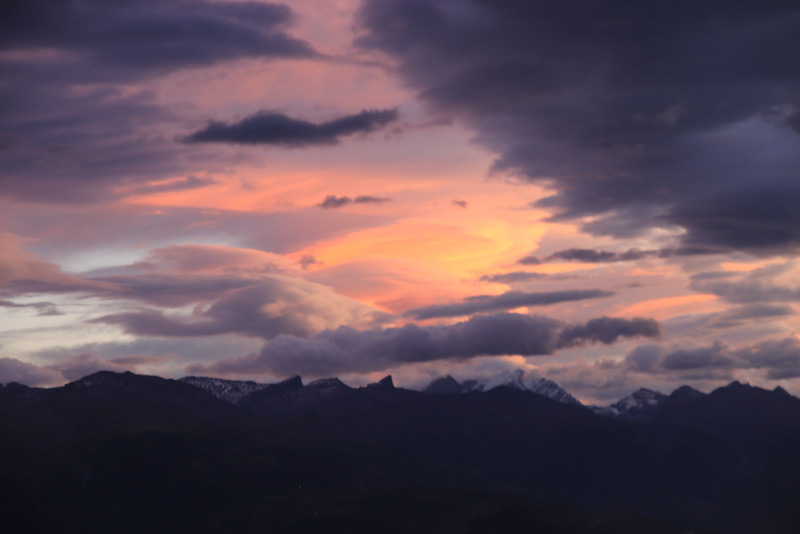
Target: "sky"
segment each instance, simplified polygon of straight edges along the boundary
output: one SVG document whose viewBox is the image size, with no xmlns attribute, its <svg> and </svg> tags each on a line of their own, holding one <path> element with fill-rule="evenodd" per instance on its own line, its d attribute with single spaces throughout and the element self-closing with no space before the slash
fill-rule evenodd
<svg viewBox="0 0 800 534">
<path fill-rule="evenodd" d="M 306 380 L 334 375 L 358 386 L 391 374 L 399 387 L 419 388 L 440 375 L 494 380 L 517 369 L 555 381 L 586 403 L 607 404 L 642 386 L 668 393 L 684 383 L 706 392 L 735 380 L 800 394 L 800 68 L 800 6 L 797 1 L 665 0 L 295 0 L 282 3 L 182 0 L 12 0 L 0 6 L 0 381 L 53 387 L 102 369 L 178 378 L 190 374 L 270 382 L 300 375 Z"/>
</svg>

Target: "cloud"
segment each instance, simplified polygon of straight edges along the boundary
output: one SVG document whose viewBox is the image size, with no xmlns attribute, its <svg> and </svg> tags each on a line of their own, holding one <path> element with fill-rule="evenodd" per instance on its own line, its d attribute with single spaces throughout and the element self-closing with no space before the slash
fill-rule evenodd
<svg viewBox="0 0 800 534">
<path fill-rule="evenodd" d="M 62 375 L 59 371 L 11 358 L 0 358 L 0 383 L 6 384 L 11 382 L 15 382 L 31 386 L 48 386 L 61 384 L 64 380 Z"/>
<path fill-rule="evenodd" d="M 608 263 L 634 261 L 647 258 L 669 258 L 681 256 L 690 256 L 712 254 L 718 254 L 729 251 L 722 249 L 716 249 L 698 246 L 682 246 L 669 248 L 643 250 L 634 248 L 623 252 L 605 251 L 590 249 L 583 249 L 575 248 L 558 251 L 548 256 L 545 261 L 561 261 L 585 263 Z"/>
<path fill-rule="evenodd" d="M 0 307 L 13 308 L 33 308 L 39 316 L 48 316 L 61 315 L 61 313 L 52 302 L 40 302 L 21 304 L 6 300 L 0 300 Z"/>
<path fill-rule="evenodd" d="M 325 209 L 332 209 L 341 207 L 348 204 L 352 202 L 351 198 L 346 196 L 342 197 L 337 197 L 334 195 L 327 195 L 324 201 L 317 205 L 319 207 Z"/>
<path fill-rule="evenodd" d="M 160 0 L 149 2 L 123 0 L 110 4 L 101 0 L 90 0 L 82 2 L 55 2 L 44 0 L 8 0 L 0 25 L 0 49 L 17 51 L 49 49 L 62 53 L 56 57 L 72 69 L 78 69 L 87 81 L 100 81 L 104 79 L 147 74 L 158 74 L 177 69 L 210 65 L 221 61 L 249 57 L 312 57 L 316 54 L 309 44 L 289 36 L 283 31 L 292 18 L 291 10 L 283 5 L 252 2 L 186 2 L 179 0 Z"/>
<path fill-rule="evenodd" d="M 515 263 L 522 265 L 538 265 L 542 262 L 535 256 L 526 256 L 516 261 L 518 262 Z"/>
<path fill-rule="evenodd" d="M 292 269 L 292 263 L 285 257 L 279 254 L 254 249 L 231 247 L 215 245 L 173 245 L 149 250 L 145 261 L 129 266 L 134 269 L 139 268 L 146 268 L 185 272 L 198 272 L 202 271 L 215 273 L 250 272 L 280 272 Z"/>
<path fill-rule="evenodd" d="M 383 110 L 364 110 L 360 113 L 317 124 L 302 120 L 291 118 L 282 114 L 262 111 L 233 123 L 212 121 L 204 128 L 185 137 L 183 142 L 194 143 L 219 142 L 237 144 L 261 144 L 297 148 L 312 146 L 337 144 L 341 137 L 361 133 L 368 133 L 376 130 L 397 119 L 399 114 L 395 108 Z M 364 199 L 373 197 L 360 197 Z"/>
<path fill-rule="evenodd" d="M 640 336 L 649 337 L 658 337 L 661 332 L 659 324 L 654 319 L 646 319 L 636 318 L 628 320 L 619 318 L 602 317 L 591 320 L 584 324 L 565 328 L 559 335 L 560 346 L 564 347 L 583 344 L 587 342 L 609 344 L 613 343 L 620 338 L 636 337 Z"/>
<path fill-rule="evenodd" d="M 488 282 L 508 284 L 542 279 L 555 278 L 553 275 L 533 272 L 516 271 L 507 273 L 488 275 L 481 276 L 479 280 Z"/>
<path fill-rule="evenodd" d="M 100 0 L 75 1 L 11 0 L 4 2 L 0 19 L 0 110 L 0 136 L 4 150 L 0 150 L 4 197 L 56 203 L 91 203 L 133 194 L 147 194 L 177 187 L 185 189 L 211 183 L 208 178 L 166 182 L 208 161 L 196 148 L 163 141 L 174 136 L 176 126 L 187 120 L 177 108 L 166 105 L 147 81 L 186 69 L 195 69 L 247 58 L 264 60 L 322 58 L 309 44 L 286 33 L 294 18 L 290 9 L 283 5 L 258 2 L 217 2 L 166 0 L 104 2 Z"/>
<path fill-rule="evenodd" d="M 559 291 L 527 293 L 518 291 L 511 291 L 497 296 L 483 295 L 469 297 L 459 303 L 439 305 L 433 305 L 409 310 L 403 314 L 421 320 L 446 317 L 458 317 L 477 313 L 512 309 L 527 306 L 540 306 L 572 301 L 607 297 L 614 296 L 613 292 L 598 290 L 566 290 Z"/>
<path fill-rule="evenodd" d="M 452 203 L 457 206 L 463 208 L 467 208 L 468 204 L 467 201 L 463 200 L 453 200 Z"/>
<path fill-rule="evenodd" d="M 311 265 L 322 265 L 323 263 L 315 258 L 313 255 L 307 254 L 302 256 L 298 263 L 304 271 L 308 269 Z"/>
<path fill-rule="evenodd" d="M 210 177 L 188 176 L 182 179 L 168 181 L 134 188 L 127 193 L 133 195 L 147 195 L 168 192 L 184 191 L 202 188 L 219 183 L 218 181 Z"/>
<path fill-rule="evenodd" d="M 386 315 L 366 305 L 335 293 L 327 287 L 297 278 L 275 275 L 251 281 L 246 287 L 228 292 L 205 309 L 198 309 L 191 318 L 173 317 L 156 310 L 144 310 L 108 315 L 92 320 L 97 323 L 118 325 L 127 333 L 142 336 L 171 337 L 187 337 L 210 336 L 234 333 L 267 339 L 271 339 L 281 334 L 288 334 L 304 337 L 328 328 L 334 328 L 344 324 L 367 326 L 385 321 Z"/>
<path fill-rule="evenodd" d="M 679 349 L 663 356 L 660 360 L 660 366 L 664 369 L 669 371 L 673 370 L 680 371 L 711 368 L 716 367 L 731 368 L 736 360 L 727 354 L 727 348 L 720 342 L 715 342 L 711 346 L 693 349 Z"/>
<path fill-rule="evenodd" d="M 43 366 L 10 358 L 0 358 L 0 383 L 16 382 L 30 386 L 58 386 L 68 381 L 73 381 L 98 371 L 105 370 L 117 372 L 136 371 L 137 366 L 163 361 L 166 358 L 144 355 L 121 357 L 110 360 L 87 353 L 70 353 L 66 355 L 61 355 L 62 361 L 51 365 Z"/>
<path fill-rule="evenodd" d="M 328 287 L 301 279 L 295 263 L 279 255 L 253 250 L 228 247 L 193 245 L 164 247 L 151 251 L 143 262 L 104 270 L 112 272 L 103 276 L 73 276 L 62 273 L 56 266 L 36 259 L 21 248 L 22 242 L 11 234 L 0 234 L 9 246 L 0 249 L 0 273 L 7 278 L 0 281 L 5 296 L 31 293 L 80 293 L 119 302 L 123 309 L 132 301 L 162 308 L 174 308 L 195 304 L 191 316 L 164 313 L 161 309 L 141 308 L 94 318 L 89 322 L 116 325 L 134 335 L 165 337 L 194 337 L 236 334 L 270 339 L 281 334 L 304 336 L 345 324 L 361 327 L 383 324 L 391 318 L 388 314 L 337 293 Z M 54 307 L 42 303 L 31 305 L 43 313 L 54 313 Z M 0 306 L 19 307 L 15 302 L 3 299 Z"/>
<path fill-rule="evenodd" d="M 358 196 L 354 199 L 347 196 L 339 197 L 333 195 L 329 195 L 320 203 L 317 206 L 324 209 L 333 209 L 345 206 L 351 203 L 362 204 L 379 204 L 392 201 L 392 198 L 364 195 Z"/>
<path fill-rule="evenodd" d="M 296 374 L 311 376 L 329 376 L 347 372 L 364 373 L 385 370 L 396 366 L 439 360 L 466 360 L 479 356 L 521 355 L 526 356 L 550 355 L 562 348 L 600 342 L 609 343 L 621 337 L 653 336 L 650 320 L 636 319 L 623 326 L 624 320 L 607 321 L 602 318 L 586 324 L 568 327 L 564 323 L 545 317 L 506 313 L 499 314 L 476 316 L 467 321 L 445 326 L 421 326 L 410 324 L 397 328 L 361 330 L 343 326 L 335 330 L 325 330 L 305 339 L 292 336 L 279 336 L 265 345 L 261 351 L 239 359 L 223 361 L 207 366 L 195 366 L 186 370 L 191 373 L 245 374 L 270 373 L 286 376 Z M 606 333 L 601 332 L 605 328 L 611 329 Z"/>
<path fill-rule="evenodd" d="M 744 274 L 725 272 L 709 272 L 696 274 L 691 277 L 689 287 L 695 291 L 713 294 L 728 302 L 738 304 L 771 303 L 781 302 L 792 303 L 800 300 L 800 288 L 780 284 L 780 276 L 794 268 L 794 263 L 787 263 L 760 268 Z"/>
<path fill-rule="evenodd" d="M 112 285 L 101 281 L 89 280 L 63 272 L 57 265 L 41 260 L 24 249 L 29 241 L 13 234 L 0 232 L 0 287 L 8 294 L 34 293 L 50 291 L 54 292 L 77 291 L 103 291 L 112 289 Z"/>
<path fill-rule="evenodd" d="M 655 228 L 684 229 L 682 244 L 714 248 L 734 248 L 764 254 L 795 251 L 800 244 L 800 219 L 792 201 L 800 196 L 797 118 L 800 89 L 799 50 L 792 39 L 800 32 L 800 7 L 791 2 L 736 4 L 711 0 L 690 3 L 547 1 L 512 2 L 420 0 L 366 0 L 358 14 L 362 33 L 355 43 L 363 48 L 388 54 L 396 61 L 398 73 L 436 115 L 455 117 L 474 128 L 477 141 L 499 155 L 493 169 L 551 187 L 555 193 L 536 204 L 553 212 L 552 220 L 576 222 L 591 234 L 631 237 Z M 763 110 L 782 110 L 777 118 L 765 120 Z"/>
<path fill-rule="evenodd" d="M 379 197 L 366 195 L 357 196 L 353 201 L 358 204 L 371 203 L 375 203 L 379 204 L 392 201 L 392 198 L 383 197 Z"/>
<path fill-rule="evenodd" d="M 707 325 L 709 328 L 738 328 L 754 322 L 775 320 L 797 315 L 797 313 L 790 305 L 777 305 L 757 303 L 734 307 L 724 312 L 713 315 Z"/>
<path fill-rule="evenodd" d="M 656 345 L 637 347 L 626 356 L 624 364 L 628 370 L 635 372 L 662 375 L 671 375 L 683 379 L 730 378 L 734 370 L 763 370 L 767 379 L 776 380 L 800 377 L 800 340 L 793 336 L 778 340 L 765 340 L 752 345 L 733 349 L 718 340 L 709 345 L 689 348 L 678 348 L 670 350 Z"/>
<path fill-rule="evenodd" d="M 127 371 L 135 368 L 135 365 L 110 362 L 94 356 L 90 354 L 80 354 L 72 356 L 69 360 L 47 367 L 50 369 L 60 372 L 66 380 L 73 381 L 102 370 L 121 372 Z"/>
</svg>

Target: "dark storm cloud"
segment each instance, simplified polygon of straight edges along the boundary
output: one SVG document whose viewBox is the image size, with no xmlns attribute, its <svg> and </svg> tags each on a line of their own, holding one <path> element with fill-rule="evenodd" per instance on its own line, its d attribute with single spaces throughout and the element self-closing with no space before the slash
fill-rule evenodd
<svg viewBox="0 0 800 534">
<path fill-rule="evenodd" d="M 176 118 L 172 112 L 156 103 L 153 95 L 143 91 L 134 91 L 130 94 L 109 86 L 87 87 L 80 91 L 71 91 L 67 80 L 63 87 L 37 80 L 32 82 L 11 76 L 10 81 L 0 87 L 0 133 L 11 132 L 19 139 L 18 145 L 0 153 L 0 165 L 3 169 L 3 184 L 0 195 L 18 199 L 65 203 L 97 202 L 120 195 L 115 188 L 145 183 L 185 173 L 183 163 L 171 143 L 166 143 L 153 133 L 168 127 Z"/>
<path fill-rule="evenodd" d="M 280 336 L 265 345 L 260 352 L 236 360 L 222 361 L 207 367 L 194 366 L 188 372 L 227 373 L 262 373 L 267 372 L 285 375 L 299 374 L 317 376 L 329 376 L 346 372 L 362 373 L 383 370 L 403 364 L 440 360 L 465 360 L 479 356 L 494 356 L 516 354 L 527 356 L 550 355 L 563 347 L 615 340 L 619 336 L 651 336 L 650 328 L 642 330 L 635 325 L 629 328 L 612 325 L 601 320 L 593 326 L 580 325 L 568 328 L 563 323 L 544 317 L 504 313 L 472 317 L 467 321 L 452 325 L 422 327 L 411 323 L 399 328 L 360 330 L 347 327 L 323 331 L 307 339 L 290 336 Z M 605 325 L 613 331 L 606 334 L 599 333 Z"/>
<path fill-rule="evenodd" d="M 311 57 L 316 54 L 307 43 L 290 37 L 283 31 L 293 15 L 284 5 L 250 2 L 190 2 L 182 0 L 119 1 L 87 0 L 82 1 L 58 0 L 8 0 L 0 10 L 0 50 L 23 50 L 54 49 L 62 53 L 69 52 L 65 61 L 89 81 L 98 81 L 165 72 L 181 68 L 205 66 L 221 61 L 246 57 Z"/>
<path fill-rule="evenodd" d="M 458 303 L 439 305 L 433 305 L 409 310 L 403 314 L 421 320 L 448 317 L 457 317 L 478 313 L 512 309 L 527 306 L 541 306 L 573 301 L 608 297 L 613 296 L 613 292 L 598 290 L 565 290 L 563 291 L 539 292 L 531 293 L 516 291 L 511 291 L 497 296 L 483 295 L 469 297 Z"/>
<path fill-rule="evenodd" d="M 317 206 L 324 209 L 333 209 L 345 206 L 351 203 L 362 204 L 379 204 L 392 201 L 391 199 L 386 197 L 379 197 L 366 195 L 358 196 L 354 199 L 347 196 L 338 197 L 334 195 L 329 195 L 320 203 Z"/>
<path fill-rule="evenodd" d="M 368 133 L 380 128 L 399 117 L 396 109 L 364 110 L 357 114 L 317 124 L 303 120 L 295 119 L 282 114 L 263 111 L 233 123 L 212 121 L 205 128 L 187 136 L 184 141 L 188 143 L 199 143 L 216 142 L 238 144 L 254 144 L 275 145 L 295 148 L 319 145 L 332 145 L 338 143 L 340 137 L 360 133 Z"/>
<path fill-rule="evenodd" d="M 800 219 L 793 200 L 800 197 L 798 116 L 800 89 L 800 7 L 795 1 L 735 2 L 720 0 L 669 2 L 614 0 L 605 2 L 522 0 L 415 0 L 365 0 L 358 19 L 364 32 L 356 44 L 385 52 L 397 60 L 397 72 L 438 113 L 457 116 L 477 129 L 477 141 L 500 154 L 494 168 L 555 187 L 555 193 L 537 204 L 554 212 L 553 220 L 569 221 L 592 216 L 582 227 L 590 233 L 623 237 L 637 235 L 654 227 L 685 228 L 684 244 L 711 248 L 728 247 L 763 253 L 795 250 L 800 243 Z M 768 121 L 763 114 L 765 110 L 776 110 Z"/>
<path fill-rule="evenodd" d="M 545 261 L 562 261 L 586 263 L 609 263 L 633 261 L 649 258 L 670 258 L 680 256 L 690 256 L 710 254 L 720 254 L 726 250 L 695 246 L 684 246 L 680 247 L 644 250 L 638 249 L 631 249 L 622 252 L 604 251 L 592 249 L 583 249 L 573 248 L 556 252 L 547 257 Z"/>
<path fill-rule="evenodd" d="M 570 346 L 574 344 L 581 344 L 586 342 L 610 344 L 623 337 L 658 337 L 661 332 L 659 324 L 654 319 L 646 319 L 636 318 L 629 320 L 618 318 L 601 317 L 591 320 L 584 324 L 565 328 L 559 335 L 560 346 Z"/>
</svg>

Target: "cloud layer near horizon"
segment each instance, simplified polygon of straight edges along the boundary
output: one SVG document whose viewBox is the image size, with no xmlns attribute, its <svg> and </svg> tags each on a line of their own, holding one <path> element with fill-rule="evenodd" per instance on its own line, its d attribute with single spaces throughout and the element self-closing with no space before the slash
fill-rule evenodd
<svg viewBox="0 0 800 534">
<path fill-rule="evenodd" d="M 366 373 L 409 364 L 442 360 L 465 360 L 480 356 L 518 355 L 527 356 L 550 355 L 561 349 L 595 343 L 611 344 L 621 338 L 656 337 L 661 333 L 658 323 L 650 319 L 597 318 L 584 324 L 571 326 L 546 317 L 507 313 L 475 316 L 467 321 L 445 326 L 419 326 L 413 323 L 397 328 L 358 330 L 348 327 L 322 331 L 306 339 L 283 335 L 266 344 L 261 352 L 238 359 L 224 361 L 208 366 L 189 366 L 188 373 L 249 374 L 271 373 L 280 376 L 296 375 L 331 376 L 342 373 Z"/>
</svg>

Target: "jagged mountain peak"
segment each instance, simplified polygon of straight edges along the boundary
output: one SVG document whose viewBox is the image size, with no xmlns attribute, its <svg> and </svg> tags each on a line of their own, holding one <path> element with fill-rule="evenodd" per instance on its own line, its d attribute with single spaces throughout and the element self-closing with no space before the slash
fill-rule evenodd
<svg viewBox="0 0 800 534">
<path fill-rule="evenodd" d="M 270 387 L 276 387 L 284 389 L 297 389 L 303 387 L 303 383 L 301 378 L 298 374 L 292 377 L 280 382 L 274 384 L 270 384 Z"/>
<path fill-rule="evenodd" d="M 377 387 L 394 389 L 395 388 L 391 374 L 387 376 L 380 380 L 376 383 L 370 384 L 366 387 Z"/>
<path fill-rule="evenodd" d="M 778 386 L 773 389 L 774 392 L 782 395 L 791 397 L 791 394 L 786 390 L 780 386 Z"/>
</svg>

